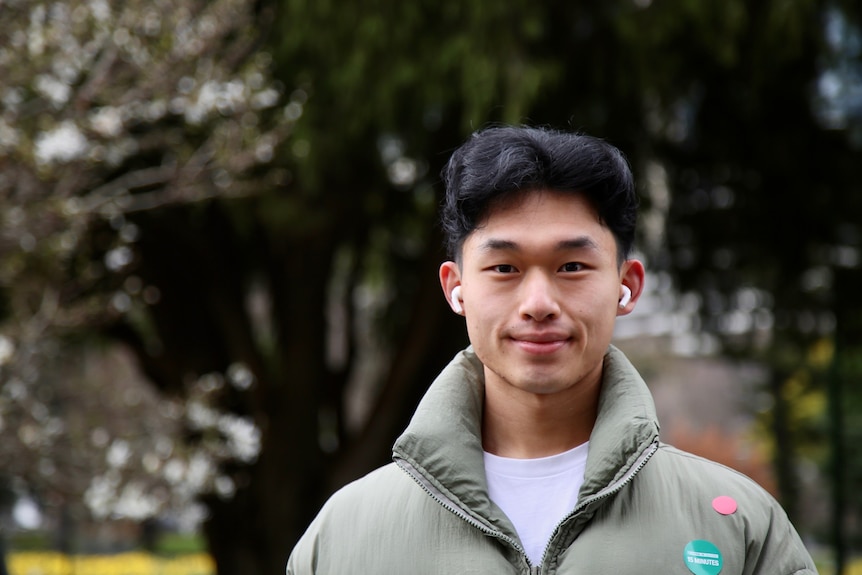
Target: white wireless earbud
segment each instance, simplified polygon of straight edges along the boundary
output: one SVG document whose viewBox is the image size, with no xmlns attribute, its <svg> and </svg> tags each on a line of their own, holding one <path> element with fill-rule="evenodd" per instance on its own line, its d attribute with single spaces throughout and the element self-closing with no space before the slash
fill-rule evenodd
<svg viewBox="0 0 862 575">
<path fill-rule="evenodd" d="M 452 306 L 457 313 L 463 313 L 462 299 L 461 294 L 461 285 L 454 287 L 451 293 Z"/>
<path fill-rule="evenodd" d="M 619 301 L 619 307 L 624 308 L 628 304 L 631 299 L 632 295 L 631 289 L 625 285 L 621 285 L 623 294 Z"/>
</svg>

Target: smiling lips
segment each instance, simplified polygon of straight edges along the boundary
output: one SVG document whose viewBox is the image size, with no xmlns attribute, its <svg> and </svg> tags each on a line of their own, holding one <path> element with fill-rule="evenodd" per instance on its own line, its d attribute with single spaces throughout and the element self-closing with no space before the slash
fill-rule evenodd
<svg viewBox="0 0 862 575">
<path fill-rule="evenodd" d="M 554 353 L 565 346 L 570 341 L 570 336 L 566 334 L 556 333 L 543 333 L 541 334 L 530 334 L 511 336 L 511 341 L 520 349 L 531 354 L 542 355 Z"/>
</svg>

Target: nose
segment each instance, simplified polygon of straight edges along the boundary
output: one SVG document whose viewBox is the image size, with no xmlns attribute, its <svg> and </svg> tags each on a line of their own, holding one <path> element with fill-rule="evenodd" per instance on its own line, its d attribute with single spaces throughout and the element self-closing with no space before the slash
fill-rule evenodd
<svg viewBox="0 0 862 575">
<path fill-rule="evenodd" d="M 559 317 L 561 311 L 559 304 L 557 291 L 551 279 L 544 274 L 536 273 L 526 277 L 523 282 L 521 288 L 519 312 L 522 318 L 537 321 L 542 321 Z"/>
</svg>

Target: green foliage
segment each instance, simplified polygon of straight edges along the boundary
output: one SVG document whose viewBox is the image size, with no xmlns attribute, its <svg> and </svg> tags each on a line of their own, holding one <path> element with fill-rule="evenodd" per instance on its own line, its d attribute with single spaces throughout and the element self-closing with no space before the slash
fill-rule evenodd
<svg viewBox="0 0 862 575">
<path fill-rule="evenodd" d="M 45 551 L 52 549 L 51 533 L 40 531 L 28 531 L 15 534 L 7 544 L 9 548 L 19 551 Z"/>
<path fill-rule="evenodd" d="M 163 533 L 157 538 L 155 549 L 152 551 L 159 556 L 179 556 L 206 552 L 206 543 L 199 534 L 192 534 L 177 532 Z"/>
<path fill-rule="evenodd" d="M 473 130 L 493 122 L 546 124 L 596 133 L 623 148 L 632 162 L 655 234 L 641 239 L 652 269 L 672 272 L 679 290 L 697 295 L 704 329 L 720 337 L 728 353 L 758 357 L 789 383 L 775 394 L 796 406 L 789 423 L 796 438 L 822 437 L 823 367 L 803 361 L 811 347 L 834 338 L 859 342 L 862 314 L 858 305 L 862 207 L 854 133 L 862 123 L 850 108 L 817 92 L 824 73 L 835 72 L 849 90 L 859 51 L 852 51 L 856 12 L 851 2 L 709 0 L 575 2 L 382 0 L 359 3 L 304 0 L 183 2 L 109 4 L 107 17 L 88 2 L 4 4 L 0 48 L 0 218 L 0 315 L 3 333 L 17 353 L 0 373 L 8 382 L 14 368 L 38 365 L 37 343 L 65 333 L 107 336 L 130 347 L 157 390 L 194 405 L 198 420 L 183 419 L 190 446 L 212 445 L 213 479 L 198 486 L 212 513 L 207 532 L 222 573 L 272 573 L 327 491 L 387 458 L 389 443 L 425 385 L 463 337 L 463 326 L 447 319 L 434 277 L 442 256 L 435 222 L 440 170 L 450 151 Z M 221 426 L 250 421 L 261 434 L 257 461 L 232 458 Z M 824 22 L 838 12 L 847 24 L 843 44 L 824 39 Z M 347 414 L 357 384 L 372 407 L 352 423 Z M 50 134 L 78 146 L 50 148 Z M 259 557 L 258 565 L 235 566 L 240 557 Z M 857 390 L 848 389 L 848 406 L 860 401 Z"/>
</svg>

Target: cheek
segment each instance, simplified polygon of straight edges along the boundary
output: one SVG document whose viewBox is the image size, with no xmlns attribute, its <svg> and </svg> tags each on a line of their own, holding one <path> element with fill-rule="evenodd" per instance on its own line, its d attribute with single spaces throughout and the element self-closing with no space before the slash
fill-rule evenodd
<svg viewBox="0 0 862 575">
<path fill-rule="evenodd" d="M 590 293 L 589 302 L 582 306 L 584 313 L 588 314 L 597 319 L 611 318 L 616 316 L 619 300 L 619 286 L 617 283 L 603 282 Z"/>
<path fill-rule="evenodd" d="M 491 309 L 483 307 L 478 309 L 475 307 L 466 314 L 466 325 L 469 337 L 472 342 L 479 343 L 483 340 L 493 339 L 501 328 L 501 321 L 500 314 L 495 312 Z"/>
<path fill-rule="evenodd" d="M 466 323 L 468 335 L 471 341 L 476 341 L 483 336 L 487 337 L 488 327 L 481 319 L 474 314 L 468 316 Z"/>
<path fill-rule="evenodd" d="M 617 302 L 612 302 L 611 306 L 603 307 L 601 314 L 596 321 L 596 329 L 602 333 L 602 339 L 610 340 L 612 338 L 617 318 Z"/>
<path fill-rule="evenodd" d="M 616 318 L 617 306 L 617 301 L 608 299 L 606 295 L 601 297 L 594 299 L 589 302 L 580 302 L 572 311 L 573 315 L 583 320 L 593 332 L 612 332 Z"/>
</svg>

